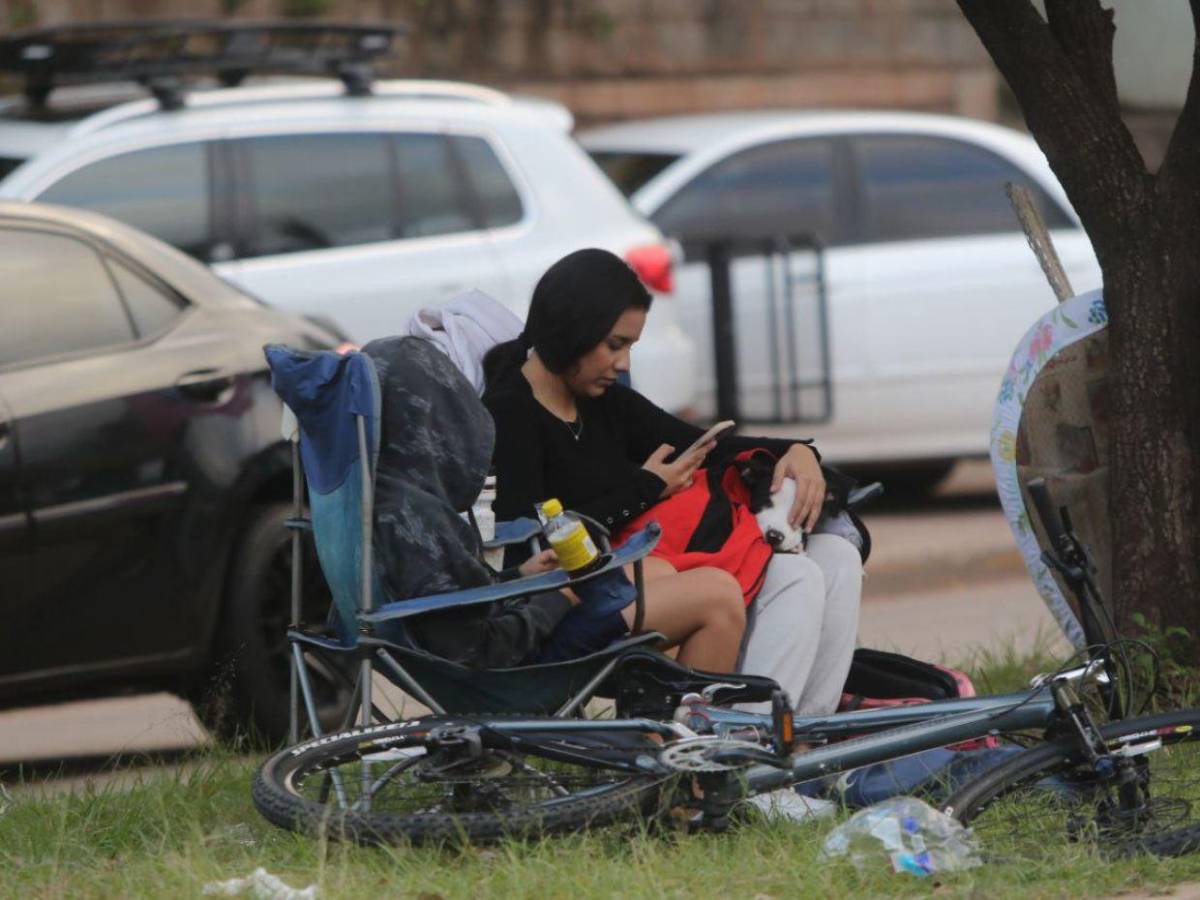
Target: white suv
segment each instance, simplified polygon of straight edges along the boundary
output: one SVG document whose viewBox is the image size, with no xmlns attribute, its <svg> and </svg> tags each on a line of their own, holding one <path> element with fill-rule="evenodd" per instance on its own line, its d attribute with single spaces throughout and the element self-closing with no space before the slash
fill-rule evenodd
<svg viewBox="0 0 1200 900">
<path fill-rule="evenodd" d="M 147 98 L 113 105 L 92 102 L 98 88 L 59 88 L 51 98 L 58 112 L 28 107 L 19 98 L 0 104 L 0 197 L 89 208 L 133 225 L 212 265 L 220 274 L 275 306 L 319 318 L 356 342 L 399 331 L 413 311 L 474 286 L 496 297 L 523 318 L 537 278 L 558 257 L 584 246 L 606 247 L 629 260 L 653 289 L 670 294 L 670 255 L 659 231 L 637 214 L 570 137 L 571 115 L 555 103 L 516 99 L 479 86 L 445 82 L 379 81 L 368 96 L 351 96 L 333 79 L 192 92 L 172 111 Z M 694 347 L 678 325 L 670 296 L 655 304 L 634 361 L 634 385 L 666 409 L 683 410 L 693 398 Z"/>
<path fill-rule="evenodd" d="M 797 252 L 769 273 L 761 255 L 736 253 L 731 268 L 733 318 L 742 418 L 779 421 L 828 413 L 827 422 L 787 426 L 814 436 L 826 457 L 843 463 L 920 462 L 934 475 L 956 457 L 986 453 L 993 405 L 1010 355 L 1027 328 L 1056 302 L 1006 199 L 1006 181 L 1031 189 L 1076 292 L 1100 286 L 1100 272 L 1089 241 L 1035 141 L 996 125 L 956 118 L 906 113 L 761 111 L 645 120 L 584 132 L 578 139 L 650 220 L 683 244 L 690 257 L 677 273 L 680 318 L 701 352 L 698 408 L 707 413 L 714 403 L 709 272 L 695 248 L 714 236 L 758 241 L 767 236 L 810 234 L 823 245 L 823 253 Z M 821 322 L 811 286 L 818 271 L 824 275 L 832 405 L 827 409 L 821 389 Z M 789 276 L 795 290 L 790 306 L 786 298 Z"/>
</svg>

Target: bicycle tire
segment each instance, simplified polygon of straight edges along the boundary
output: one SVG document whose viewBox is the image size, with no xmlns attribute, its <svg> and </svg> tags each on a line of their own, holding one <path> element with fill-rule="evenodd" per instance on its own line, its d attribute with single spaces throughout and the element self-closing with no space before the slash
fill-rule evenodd
<svg viewBox="0 0 1200 900">
<path fill-rule="evenodd" d="M 1187 709 L 1114 722 L 1100 728 L 1110 751 L 1126 746 L 1152 748 L 1157 740 L 1162 746 L 1131 757 L 1142 765 L 1146 779 L 1144 796 L 1139 793 L 1140 812 L 1112 808 L 1113 792 L 1119 789 L 1115 779 L 1099 775 L 1081 758 L 1075 738 L 1060 738 L 1029 749 L 962 787 L 943 805 L 943 811 L 975 830 L 988 854 L 1028 856 L 1019 838 L 1006 847 L 1002 816 L 1006 810 L 1023 825 L 1035 822 L 1038 804 L 1057 817 L 1064 817 L 1067 842 L 1078 844 L 1085 829 L 1102 855 L 1120 857 L 1140 852 L 1167 857 L 1200 851 L 1200 709 Z M 1052 833 L 1039 834 L 1031 853 L 1049 856 L 1060 852 L 1063 846 Z M 1173 822 L 1168 814 L 1172 803 L 1196 817 L 1187 822 Z M 1097 821 L 1082 830 L 1080 815 L 1090 807 Z"/>
<path fill-rule="evenodd" d="M 489 842 L 508 837 L 528 837 L 581 830 L 652 813 L 665 780 L 661 775 L 631 773 L 599 762 L 587 765 L 568 763 L 527 746 L 518 754 L 483 730 L 481 758 L 443 778 L 433 770 L 434 752 L 425 746 L 431 729 L 470 722 L 452 717 L 435 716 L 349 730 L 302 743 L 273 754 L 257 770 L 252 787 L 253 804 L 266 819 L 283 828 L 367 844 L 418 843 L 453 841 Z M 471 804 L 492 803 L 505 786 L 494 773 L 505 766 L 574 766 L 588 775 L 589 785 L 579 792 L 551 798 L 532 798 L 489 809 L 470 808 Z M 338 770 L 343 792 L 357 791 L 365 761 L 374 767 L 382 756 L 393 760 L 403 776 L 412 767 L 412 777 L 384 785 L 397 796 L 408 789 L 417 808 L 402 813 L 379 807 L 380 793 L 371 794 L 371 808 L 354 808 L 355 797 L 345 796 L 340 803 L 331 773 Z M 564 777 L 539 772 L 526 781 L 549 790 L 547 782 Z M 441 797 L 442 804 L 427 805 Z"/>
</svg>

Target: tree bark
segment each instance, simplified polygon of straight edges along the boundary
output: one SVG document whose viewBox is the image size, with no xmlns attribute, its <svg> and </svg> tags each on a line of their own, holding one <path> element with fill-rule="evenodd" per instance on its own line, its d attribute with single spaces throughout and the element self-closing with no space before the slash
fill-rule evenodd
<svg viewBox="0 0 1200 900">
<path fill-rule="evenodd" d="M 1110 520 L 1113 534 L 1113 603 L 1121 630 L 1131 634 L 1130 615 L 1138 610 L 1160 625 L 1181 625 L 1190 631 L 1192 660 L 1200 663 L 1200 254 L 1195 246 L 1200 234 L 1200 64 L 1193 72 L 1189 95 L 1158 175 L 1149 174 L 1121 118 L 1112 68 L 1113 21 L 1097 0 L 1047 0 L 1045 21 L 1027 0 L 957 0 L 961 8 L 1015 94 L 1029 126 L 1081 218 L 1100 262 L 1109 317 Z M 1189 0 L 1195 18 L 1200 19 L 1200 0 Z"/>
</svg>

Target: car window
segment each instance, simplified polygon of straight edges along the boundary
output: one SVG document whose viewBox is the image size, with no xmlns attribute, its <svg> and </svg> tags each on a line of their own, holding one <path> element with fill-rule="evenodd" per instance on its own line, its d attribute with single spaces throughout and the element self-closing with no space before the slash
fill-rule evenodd
<svg viewBox="0 0 1200 900">
<path fill-rule="evenodd" d="M 186 143 L 137 151 L 104 159 L 76 170 L 53 185 L 37 199 L 97 211 L 145 231 L 195 257 L 204 259 L 212 244 L 209 190 L 210 180 L 206 144 Z"/>
<path fill-rule="evenodd" d="M 472 214 L 466 193 L 452 155 L 448 139 L 444 135 L 412 133 L 396 135 L 396 150 L 399 175 L 400 235 L 409 238 L 444 234 L 478 229 L 479 225 Z"/>
<path fill-rule="evenodd" d="M 2 179 L 26 161 L 22 158 L 0 156 L 0 179 Z"/>
<path fill-rule="evenodd" d="M 389 152 L 386 135 L 369 133 L 321 134 L 272 136 L 249 139 L 244 142 L 251 172 L 251 194 L 255 211 L 255 225 L 248 255 L 259 256 L 362 244 L 391 239 L 393 231 L 393 193 Z"/>
<path fill-rule="evenodd" d="M 178 297 L 151 283 L 119 261 L 107 256 L 106 262 L 124 300 L 139 337 L 147 337 L 165 330 L 185 308 L 185 303 Z"/>
<path fill-rule="evenodd" d="M 736 238 L 754 239 L 812 234 L 825 243 L 833 241 L 835 224 L 833 144 L 822 140 L 777 141 L 737 153 L 716 164 L 689 183 L 653 216 L 655 222 L 666 234 L 687 239 Z"/>
<path fill-rule="evenodd" d="M 55 355 L 106 347 L 131 341 L 134 335 L 129 318 L 99 255 L 82 241 L 46 232 L 0 229 L 0 284 L 5 285 L 0 297 L 4 327 L 0 329 L 0 365 L 9 365 Z"/>
<path fill-rule="evenodd" d="M 591 157 L 623 194 L 630 196 L 666 168 L 680 158 L 678 154 L 597 150 L 588 152 Z"/>
<path fill-rule="evenodd" d="M 522 202 L 506 171 L 488 142 L 482 138 L 457 136 L 452 139 L 479 204 L 484 225 L 488 227 L 499 227 L 519 222 L 523 216 Z"/>
<path fill-rule="evenodd" d="M 1006 181 L 1023 185 L 1031 189 L 1037 206 L 1049 228 L 1073 226 L 1068 216 L 1029 176 L 995 154 L 960 141 L 924 136 L 863 136 L 853 142 L 862 190 L 865 238 L 870 241 L 888 241 L 1007 232 L 1020 229 L 1005 191 Z"/>
</svg>

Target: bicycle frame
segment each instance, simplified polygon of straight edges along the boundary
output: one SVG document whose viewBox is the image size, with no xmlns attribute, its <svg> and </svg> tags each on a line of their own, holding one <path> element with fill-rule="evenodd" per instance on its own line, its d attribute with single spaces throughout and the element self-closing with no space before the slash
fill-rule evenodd
<svg viewBox="0 0 1200 900">
<path fill-rule="evenodd" d="M 795 738 L 799 742 L 825 744 L 790 756 L 785 765 L 757 765 L 737 772 L 750 794 L 932 749 L 995 734 L 1050 727 L 1059 713 L 1049 685 L 1041 685 L 1033 691 L 814 716 L 794 716 Z M 471 717 L 471 721 L 492 731 L 518 739 L 527 735 L 569 735 L 629 732 L 657 734 L 668 741 L 697 736 L 697 731 L 678 722 L 641 718 L 598 720 L 558 719 L 495 719 Z M 702 709 L 709 725 L 702 733 L 720 734 L 747 728 L 769 733 L 773 724 L 770 716 L 707 705 Z M 643 751 L 625 767 L 645 773 L 648 764 Z"/>
<path fill-rule="evenodd" d="M 1058 718 L 1058 708 L 1050 688 L 1045 686 L 1030 692 L 839 714 L 808 723 L 797 720 L 796 735 L 800 741 L 815 733 L 825 737 L 860 732 L 859 736 L 794 754 L 787 770 L 765 765 L 755 766 L 741 773 L 750 792 L 757 793 L 936 748 L 997 734 L 1049 727 Z"/>
</svg>

